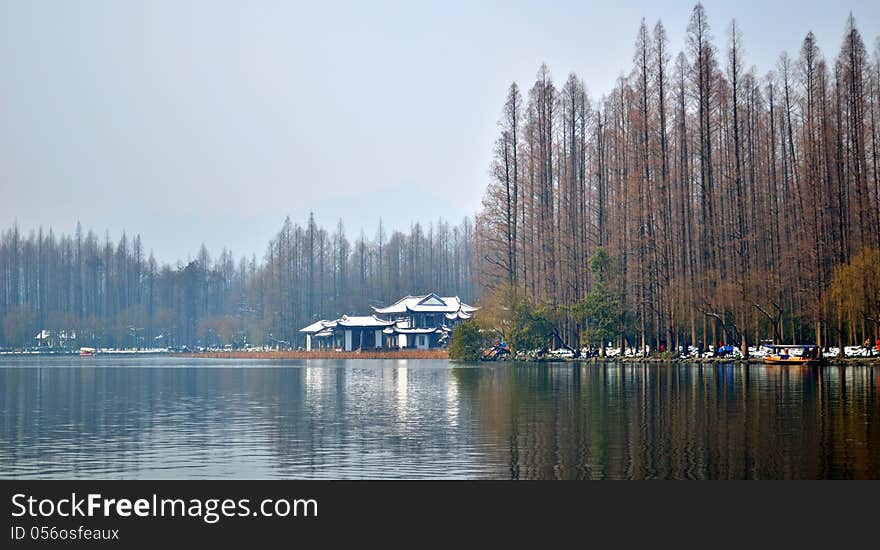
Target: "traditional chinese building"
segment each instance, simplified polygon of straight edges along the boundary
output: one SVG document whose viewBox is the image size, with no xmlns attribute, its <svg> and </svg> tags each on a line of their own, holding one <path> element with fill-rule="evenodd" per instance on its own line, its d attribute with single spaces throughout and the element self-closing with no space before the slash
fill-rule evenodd
<svg viewBox="0 0 880 550">
<path fill-rule="evenodd" d="M 377 317 L 394 323 L 384 331 L 395 338 L 394 346 L 402 348 L 406 347 L 424 349 L 439 347 L 446 344 L 448 335 L 459 322 L 469 319 L 478 308 L 465 304 L 457 297 L 441 297 L 436 294 L 430 294 L 419 296 L 407 296 L 386 307 L 373 308 Z"/>
<path fill-rule="evenodd" d="M 368 316 L 345 316 L 335 320 L 320 320 L 299 330 L 306 335 L 306 350 L 329 348 L 351 351 L 356 349 L 405 348 L 430 349 L 446 345 L 449 335 L 456 324 L 471 318 L 477 308 L 464 303 L 457 297 L 441 297 L 434 293 L 420 296 L 407 296 L 386 307 L 373 307 L 375 314 Z"/>
</svg>

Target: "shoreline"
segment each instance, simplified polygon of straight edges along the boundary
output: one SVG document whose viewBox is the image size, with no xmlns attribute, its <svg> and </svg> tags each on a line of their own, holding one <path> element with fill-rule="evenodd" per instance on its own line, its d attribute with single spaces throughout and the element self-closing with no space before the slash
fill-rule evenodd
<svg viewBox="0 0 880 550">
<path fill-rule="evenodd" d="M 250 359 L 273 360 L 309 359 L 449 359 L 448 351 L 444 349 L 411 350 L 348 352 L 328 350 L 324 351 L 308 351 L 205 352 L 171 353 L 171 357 L 221 359 Z M 606 358 L 591 357 L 587 358 L 547 358 L 529 361 L 479 361 L 474 363 L 536 365 L 558 363 L 575 363 L 591 365 L 610 365 L 622 363 L 631 364 L 665 364 L 688 365 L 725 364 L 750 365 L 764 365 L 763 360 L 759 358 L 744 359 L 740 358 L 654 358 L 616 357 Z M 880 357 L 869 358 L 865 357 L 850 357 L 841 359 L 829 358 L 823 366 L 880 366 Z"/>
<path fill-rule="evenodd" d="M 330 350 L 300 351 L 220 351 L 184 352 L 133 350 L 103 351 L 95 355 L 99 357 L 132 357 L 159 356 L 198 359 L 292 360 L 327 359 L 362 360 L 373 359 L 434 359 L 449 360 L 448 349 L 404 349 L 402 350 L 356 351 L 349 352 Z M 602 358 L 596 357 L 579 358 L 549 357 L 522 361 L 509 360 L 462 362 L 469 364 L 510 364 L 531 365 L 573 363 L 589 365 L 641 364 L 703 365 L 712 364 L 764 365 L 762 358 L 691 358 L 647 357 L 649 358 L 615 356 Z M 817 366 L 868 366 L 873 367 L 880 366 L 880 356 L 875 357 L 849 357 L 843 358 L 829 357 L 824 364 Z M 77 352 L 6 352 L 0 352 L 0 357 L 23 357 L 80 356 Z"/>
<path fill-rule="evenodd" d="M 609 364 L 621 363 L 638 364 L 654 363 L 659 364 L 693 365 L 714 364 L 763 365 L 763 358 L 751 358 L 747 359 L 739 358 L 652 358 L 620 357 L 605 358 L 592 357 L 588 358 L 558 358 L 527 361 L 513 361 L 503 360 L 496 363 L 516 363 L 527 364 L 560 363 Z M 850 357 L 846 358 L 828 358 L 824 364 L 809 366 L 880 366 L 880 357 Z M 809 365 L 766 365 L 770 366 L 793 367 L 799 368 Z"/>
<path fill-rule="evenodd" d="M 240 351 L 220 352 L 205 352 L 171 353 L 170 357 L 193 358 L 228 359 L 250 359 L 273 360 L 298 359 L 448 359 L 448 353 L 446 349 L 432 350 L 410 350 L 349 352 L 328 350 L 324 351 L 262 351 L 244 352 Z"/>
</svg>

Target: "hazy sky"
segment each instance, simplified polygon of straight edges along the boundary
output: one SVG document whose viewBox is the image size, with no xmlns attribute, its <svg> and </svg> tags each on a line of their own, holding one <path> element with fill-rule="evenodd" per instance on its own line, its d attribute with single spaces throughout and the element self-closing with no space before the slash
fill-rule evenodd
<svg viewBox="0 0 880 550">
<path fill-rule="evenodd" d="M 407 229 L 412 221 L 458 220 L 478 210 L 488 174 L 496 124 L 508 85 L 514 79 L 526 90 L 544 61 L 560 85 L 572 70 L 584 79 L 593 98 L 610 91 L 616 78 L 631 67 L 634 39 L 642 16 L 652 25 L 661 17 L 676 51 L 682 47 L 692 1 L 381 2 L 59 1 L 0 1 L 0 224 L 4 230 L 16 220 L 25 231 L 41 225 L 70 233 L 78 220 L 101 234 L 139 233 L 162 262 L 194 255 L 203 241 L 214 255 L 225 244 L 238 256 L 256 253 L 259 259 L 286 215 L 302 223 L 311 209 L 328 229 L 342 217 L 351 238 L 364 229 L 372 238 L 380 215 L 389 227 Z M 747 60 L 762 73 L 772 67 L 782 49 L 796 56 L 804 34 L 812 28 L 825 55 L 836 55 L 850 10 L 871 50 L 880 30 L 880 1 L 708 1 L 704 2 L 718 47 L 725 48 L 729 19 L 736 17 L 743 31 Z"/>
</svg>

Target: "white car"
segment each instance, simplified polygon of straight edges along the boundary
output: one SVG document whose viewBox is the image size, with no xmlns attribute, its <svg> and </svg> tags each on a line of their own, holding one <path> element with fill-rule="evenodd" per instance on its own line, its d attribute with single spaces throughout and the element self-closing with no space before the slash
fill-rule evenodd
<svg viewBox="0 0 880 550">
<path fill-rule="evenodd" d="M 768 354 L 769 348 L 762 346 L 757 347 L 753 346 L 749 346 L 749 353 L 750 357 L 758 358 L 759 357 L 763 357 Z"/>
<path fill-rule="evenodd" d="M 862 346 L 847 346 L 843 348 L 843 353 L 848 357 L 867 357 L 871 355 L 871 350 Z"/>
</svg>

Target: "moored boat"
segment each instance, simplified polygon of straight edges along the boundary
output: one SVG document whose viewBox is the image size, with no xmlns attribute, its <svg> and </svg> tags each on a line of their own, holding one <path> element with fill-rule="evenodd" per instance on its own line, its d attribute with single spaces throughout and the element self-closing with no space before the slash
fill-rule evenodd
<svg viewBox="0 0 880 550">
<path fill-rule="evenodd" d="M 85 357 L 90 356 L 94 356 L 96 352 L 96 348 L 87 347 L 84 347 L 80 348 L 80 356 L 84 356 Z"/>
<path fill-rule="evenodd" d="M 763 362 L 768 365 L 796 365 L 810 366 L 819 365 L 824 362 L 818 346 L 814 345 L 764 345 L 771 350 L 764 358 Z"/>
</svg>

